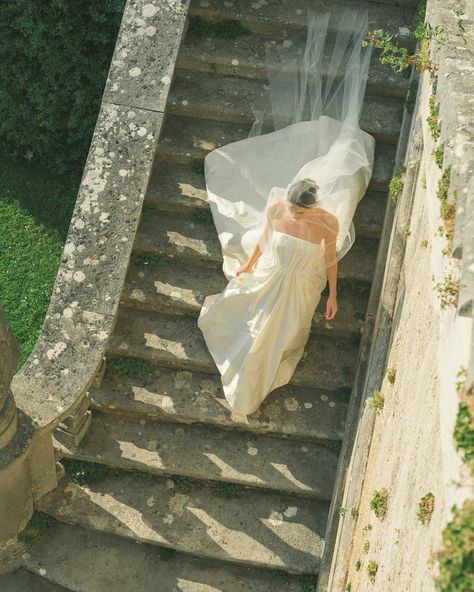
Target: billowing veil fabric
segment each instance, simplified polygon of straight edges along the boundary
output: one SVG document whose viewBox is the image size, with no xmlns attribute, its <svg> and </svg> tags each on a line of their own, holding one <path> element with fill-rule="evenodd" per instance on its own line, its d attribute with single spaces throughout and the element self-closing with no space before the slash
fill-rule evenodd
<svg viewBox="0 0 474 592">
<path fill-rule="evenodd" d="M 205 299 L 198 322 L 209 350 L 220 372 L 224 393 L 231 409 L 236 413 L 247 415 L 256 411 L 268 393 L 289 381 L 304 351 L 314 312 L 327 281 L 327 268 L 334 266 L 350 249 L 355 237 L 352 219 L 358 203 L 366 191 L 373 170 L 374 138 L 358 127 L 372 49 L 361 45 L 367 31 L 367 11 L 349 8 L 340 15 L 335 38 L 327 39 L 328 26 L 334 15 L 309 13 L 307 38 L 303 47 L 288 42 L 267 47 L 267 72 L 269 84 L 269 106 L 253 105 L 256 120 L 246 139 L 226 145 L 210 152 L 205 158 L 205 176 L 209 202 L 223 254 L 223 271 L 229 281 L 226 289 Z M 306 208 L 295 208 L 289 197 L 296 183 L 303 181 L 317 186 L 317 202 Z M 258 244 L 261 254 L 252 272 L 235 274 L 246 261 Z"/>
</svg>

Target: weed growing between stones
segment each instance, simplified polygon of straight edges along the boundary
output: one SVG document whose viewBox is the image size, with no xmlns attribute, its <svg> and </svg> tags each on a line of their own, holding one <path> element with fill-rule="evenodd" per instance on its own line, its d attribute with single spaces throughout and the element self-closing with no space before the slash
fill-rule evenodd
<svg viewBox="0 0 474 592">
<path fill-rule="evenodd" d="M 388 368 L 386 372 L 386 377 L 388 381 L 390 384 L 394 384 L 396 377 L 396 369 L 394 368 Z"/>
<path fill-rule="evenodd" d="M 451 272 L 445 276 L 442 282 L 437 282 L 434 286 L 434 290 L 437 291 L 440 302 L 441 308 L 444 309 L 451 306 L 456 307 L 458 302 L 458 298 L 460 283 L 460 279 L 453 279 Z M 434 282 L 434 274 L 432 278 Z"/>
<path fill-rule="evenodd" d="M 132 357 L 119 357 L 117 358 L 113 358 L 109 361 L 110 367 L 123 375 L 129 377 L 135 377 L 152 371 L 152 364 L 146 360 Z"/>
<path fill-rule="evenodd" d="M 350 511 L 351 515 L 351 517 L 355 519 L 359 516 L 359 512 L 358 508 L 354 507 L 352 507 Z"/>
<path fill-rule="evenodd" d="M 193 487 L 196 481 L 192 478 L 187 476 L 174 476 L 173 478 L 175 490 L 181 493 L 188 493 Z"/>
<path fill-rule="evenodd" d="M 341 450 L 342 446 L 342 441 L 340 440 L 328 440 L 327 439 L 326 444 L 329 449 L 337 454 L 339 454 Z"/>
<path fill-rule="evenodd" d="M 72 481 L 80 485 L 90 485 L 101 482 L 109 478 L 121 479 L 126 477 L 133 478 L 134 480 L 150 482 L 154 480 L 154 476 L 146 472 L 135 470 L 127 470 L 119 468 L 113 468 L 101 463 L 97 463 L 89 461 L 82 461 L 75 459 L 71 459 L 63 458 L 61 461 Z"/>
<path fill-rule="evenodd" d="M 352 590 L 352 584 L 350 583 L 349 582 L 346 586 L 345 590 L 347 591 L 345 592 L 351 592 Z"/>
<path fill-rule="evenodd" d="M 137 265 L 150 267 L 151 268 L 155 268 L 162 265 L 167 265 L 176 263 L 173 259 L 164 255 L 141 254 L 141 255 L 136 254 L 132 256 L 133 263 Z"/>
<path fill-rule="evenodd" d="M 32 545 L 46 529 L 57 521 L 55 518 L 45 513 L 39 511 L 35 511 L 30 519 L 24 529 L 17 534 L 17 540 L 22 543 L 28 546 Z"/>
<path fill-rule="evenodd" d="M 432 137 L 435 142 L 439 139 L 440 134 L 439 119 L 439 111 L 436 105 L 436 94 L 431 94 L 428 101 L 429 111 L 429 115 L 426 120 Z"/>
<path fill-rule="evenodd" d="M 420 241 L 420 246 L 423 248 L 427 248 L 429 243 L 430 242 L 426 239 L 422 239 L 424 240 Z"/>
<path fill-rule="evenodd" d="M 437 148 L 433 150 L 433 156 L 436 164 L 441 170 L 443 167 L 444 154 L 443 150 Z"/>
<path fill-rule="evenodd" d="M 388 504 L 388 492 L 386 488 L 381 488 L 383 489 L 374 491 L 370 504 L 371 509 L 373 510 L 376 516 L 382 520 L 385 518 L 387 512 Z"/>
<path fill-rule="evenodd" d="M 310 575 L 306 576 L 302 576 L 301 581 L 302 589 L 301 587 L 302 592 L 316 592 L 317 582 L 317 577 L 315 576 Z"/>
<path fill-rule="evenodd" d="M 362 564 L 361 560 L 359 559 L 358 559 L 355 564 L 355 568 L 357 572 L 359 572 L 361 568 Z"/>
<path fill-rule="evenodd" d="M 461 508 L 456 505 L 452 506 L 453 518 L 444 528 L 442 534 L 443 547 L 437 554 L 439 565 L 439 575 L 434 579 L 436 588 L 440 592 L 460 592 L 474 590 L 474 499 L 465 501 Z"/>
<path fill-rule="evenodd" d="M 378 564 L 376 561 L 372 560 L 368 563 L 367 567 L 367 571 L 369 579 L 372 583 L 374 583 L 376 578 L 376 574 L 378 570 Z"/>
<path fill-rule="evenodd" d="M 453 201 L 448 200 L 448 195 L 451 177 L 451 166 L 448 166 L 444 171 L 438 185 L 437 196 L 440 201 L 440 216 L 443 221 L 444 225 L 443 233 L 448 241 L 448 246 L 446 255 L 450 253 L 454 229 L 454 223 L 456 211 L 457 199 L 457 191 L 453 192 Z"/>
<path fill-rule="evenodd" d="M 372 530 L 372 526 L 369 522 L 367 525 L 362 528 L 364 529 L 362 529 L 364 533 L 367 533 L 371 531 Z"/>
<path fill-rule="evenodd" d="M 430 492 L 422 497 L 419 503 L 419 509 L 417 513 L 418 520 L 424 525 L 429 523 L 434 510 L 435 496 Z"/>
<path fill-rule="evenodd" d="M 468 465 L 472 473 L 474 474 L 474 418 L 468 406 L 463 401 L 459 405 L 455 424 L 454 435 L 457 450 L 461 452 L 464 460 Z"/>
<path fill-rule="evenodd" d="M 413 113 L 416 102 L 417 93 L 418 89 L 419 81 L 420 80 L 416 79 L 411 81 L 404 101 L 404 107 L 409 113 Z"/>
<path fill-rule="evenodd" d="M 176 555 L 176 550 L 172 548 L 162 547 L 164 548 L 160 548 L 159 552 L 159 556 L 161 560 L 167 561 L 175 557 Z"/>
<path fill-rule="evenodd" d="M 390 196 L 393 201 L 397 201 L 403 190 L 404 184 L 404 175 L 406 171 L 406 166 L 397 166 L 394 171 L 392 178 L 389 184 L 389 190 Z"/>
<path fill-rule="evenodd" d="M 374 390 L 372 394 L 372 399 L 370 404 L 370 408 L 374 410 L 377 414 L 383 410 L 384 406 L 384 395 L 381 391 L 377 390 Z"/>
</svg>

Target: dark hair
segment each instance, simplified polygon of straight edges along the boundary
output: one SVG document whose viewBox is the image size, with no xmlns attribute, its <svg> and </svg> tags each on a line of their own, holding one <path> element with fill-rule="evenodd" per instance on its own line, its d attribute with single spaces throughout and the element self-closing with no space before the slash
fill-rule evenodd
<svg viewBox="0 0 474 592">
<path fill-rule="evenodd" d="M 320 200 L 317 198 L 319 187 L 311 178 L 306 178 L 295 182 L 295 183 L 290 186 L 288 193 L 288 200 L 292 203 L 298 206 L 307 208 L 312 206 Z"/>
</svg>

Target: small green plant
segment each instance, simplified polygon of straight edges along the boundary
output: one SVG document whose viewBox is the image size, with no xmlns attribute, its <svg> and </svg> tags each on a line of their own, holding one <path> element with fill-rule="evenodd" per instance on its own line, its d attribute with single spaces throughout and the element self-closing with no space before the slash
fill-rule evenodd
<svg viewBox="0 0 474 592">
<path fill-rule="evenodd" d="M 417 513 L 417 516 L 420 522 L 424 525 L 428 524 L 431 518 L 432 514 L 434 510 L 435 496 L 430 492 L 422 497 L 419 503 L 419 509 Z"/>
<path fill-rule="evenodd" d="M 451 272 L 444 277 L 443 281 L 435 283 L 434 287 L 435 291 L 437 291 L 440 302 L 441 308 L 445 309 L 448 307 L 456 307 L 458 302 L 459 289 L 460 285 L 460 280 L 453 278 Z M 433 281 L 435 276 L 432 276 Z"/>
<path fill-rule="evenodd" d="M 162 255 L 142 254 L 144 255 L 134 254 L 133 257 L 133 263 L 137 265 L 150 267 L 151 268 L 155 268 L 162 265 L 172 263 L 172 261 L 169 257 Z"/>
<path fill-rule="evenodd" d="M 178 475 L 180 476 L 174 476 L 173 479 L 175 486 L 175 490 L 181 493 L 188 493 L 193 487 L 194 483 L 194 479 L 188 476 Z"/>
<path fill-rule="evenodd" d="M 326 444 L 329 450 L 330 450 L 338 454 L 340 453 L 342 446 L 342 440 L 328 440 Z"/>
<path fill-rule="evenodd" d="M 339 508 L 339 512 L 341 516 L 344 516 L 348 511 L 348 509 L 346 507 L 342 506 Z"/>
<path fill-rule="evenodd" d="M 367 571 L 369 579 L 372 583 L 374 583 L 376 578 L 376 574 L 378 569 L 378 564 L 376 561 L 372 560 L 368 563 L 367 567 Z"/>
<path fill-rule="evenodd" d="M 452 506 L 453 518 L 442 531 L 442 548 L 437 554 L 439 566 L 439 574 L 435 579 L 436 589 L 440 592 L 461 592 L 474 590 L 474 499 L 464 501 L 462 507 Z"/>
<path fill-rule="evenodd" d="M 427 248 L 429 243 L 430 242 L 426 239 L 424 239 L 420 241 L 420 246 L 423 248 Z"/>
<path fill-rule="evenodd" d="M 304 575 L 302 581 L 302 592 L 316 592 L 317 584 L 317 576 L 308 575 Z"/>
<path fill-rule="evenodd" d="M 388 504 L 388 492 L 386 488 L 381 488 L 383 489 L 374 491 L 370 504 L 371 509 L 373 510 L 376 516 L 382 520 L 385 518 L 387 512 Z"/>
<path fill-rule="evenodd" d="M 119 357 L 117 358 L 113 358 L 108 362 L 112 368 L 121 374 L 128 377 L 135 377 L 146 373 L 150 373 L 153 368 L 149 361 L 138 358 L 128 357 Z"/>
<path fill-rule="evenodd" d="M 372 530 L 372 526 L 369 522 L 367 525 L 362 528 L 364 529 L 362 529 L 364 533 L 367 533 L 371 531 Z"/>
<path fill-rule="evenodd" d="M 351 592 L 352 590 L 352 584 L 350 583 L 349 582 L 346 586 L 345 590 L 347 591 L 345 592 Z"/>
<path fill-rule="evenodd" d="M 436 165 L 441 169 L 443 168 L 444 152 L 443 150 L 437 148 L 433 150 L 433 155 Z"/>
<path fill-rule="evenodd" d="M 350 511 L 351 515 L 351 517 L 355 519 L 356 518 L 359 516 L 359 512 L 358 508 L 354 507 L 352 507 Z"/>
<path fill-rule="evenodd" d="M 396 369 L 391 367 L 387 369 L 386 374 L 387 381 L 391 384 L 394 384 L 396 377 Z"/>
<path fill-rule="evenodd" d="M 459 8 L 454 8 L 453 11 L 456 18 L 456 31 L 455 35 L 461 38 L 463 42 L 464 46 L 467 46 L 468 42 L 465 36 L 465 28 L 463 22 L 462 17 L 465 16 L 465 12 Z"/>
<path fill-rule="evenodd" d="M 429 107 L 429 115 L 426 120 L 432 137 L 434 141 L 438 140 L 440 135 L 439 120 L 439 111 L 436 105 L 436 95 L 432 94 L 429 99 L 428 103 Z"/>
<path fill-rule="evenodd" d="M 396 202 L 403 190 L 404 184 L 404 175 L 406 171 L 406 167 L 402 166 L 395 167 L 394 173 L 391 180 L 389 184 L 389 192 L 392 200 Z"/>
<path fill-rule="evenodd" d="M 404 233 L 406 237 L 409 237 L 411 234 L 411 229 L 408 227 L 406 227 Z"/>
<path fill-rule="evenodd" d="M 217 482 L 214 487 L 212 494 L 218 497 L 225 498 L 230 499 L 228 498 L 236 497 L 240 496 L 242 492 L 242 487 L 238 484 L 223 482 Z"/>
<path fill-rule="evenodd" d="M 464 402 L 460 402 L 459 404 L 457 416 L 453 435 L 455 440 L 457 450 L 461 451 L 465 461 L 468 465 L 474 474 L 474 419 L 468 406 Z"/>
<path fill-rule="evenodd" d="M 359 572 L 361 568 L 362 563 L 360 559 L 358 559 L 355 564 L 355 568 L 357 572 Z"/>
<path fill-rule="evenodd" d="M 363 547 L 363 552 L 367 555 L 370 549 L 370 541 L 366 540 Z"/>
<path fill-rule="evenodd" d="M 176 550 L 172 548 L 162 547 L 164 548 L 160 548 L 159 552 L 159 556 L 161 560 L 167 561 L 173 558 L 176 554 Z"/>
<path fill-rule="evenodd" d="M 17 540 L 22 543 L 29 546 L 36 541 L 42 532 L 57 521 L 54 517 L 39 511 L 35 511 L 30 519 L 24 529 L 17 534 Z"/>
<path fill-rule="evenodd" d="M 370 408 L 372 409 L 377 413 L 381 412 L 383 410 L 384 406 L 384 395 L 381 391 L 377 390 L 374 390 L 372 394 L 372 399 L 370 404 Z"/>
<path fill-rule="evenodd" d="M 413 112 L 416 102 L 417 92 L 418 90 L 419 80 L 415 79 L 410 82 L 404 102 L 404 105 L 408 112 L 411 113 Z"/>
<path fill-rule="evenodd" d="M 427 187 L 426 173 L 424 172 L 421 178 L 421 185 L 423 189 L 426 189 Z"/>
</svg>

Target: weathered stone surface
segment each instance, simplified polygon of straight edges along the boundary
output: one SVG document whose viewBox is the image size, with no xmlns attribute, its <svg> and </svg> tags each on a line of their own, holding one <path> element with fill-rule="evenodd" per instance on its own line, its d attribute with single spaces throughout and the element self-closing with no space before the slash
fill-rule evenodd
<svg viewBox="0 0 474 592">
<path fill-rule="evenodd" d="M 221 271 L 215 268 L 202 266 L 196 274 L 196 266 L 192 264 L 172 264 L 170 260 L 166 260 L 162 263 L 154 266 L 136 262 L 130 266 L 128 274 L 120 300 L 127 306 L 136 308 L 197 316 L 206 295 L 222 292 L 228 282 Z M 340 299 L 338 313 L 333 321 L 326 321 L 323 316 L 326 306 L 326 295 L 322 295 L 313 318 L 313 331 L 320 333 L 347 335 L 360 333 L 364 322 L 367 297 L 367 290 L 359 293 L 356 286 L 350 284 L 343 286 L 344 294 Z"/>
<path fill-rule="evenodd" d="M 306 37 L 304 32 L 298 35 L 292 36 L 291 42 L 279 36 L 272 36 L 267 38 L 250 34 L 239 35 L 235 40 L 202 35 L 197 35 L 190 32 L 185 38 L 178 56 L 177 67 L 190 70 L 251 78 L 266 79 L 265 54 L 267 46 L 274 48 L 282 58 L 294 56 L 305 41 Z M 404 97 L 408 87 L 408 79 L 400 74 L 394 73 L 388 65 L 381 64 L 375 51 L 370 64 L 367 86 L 368 93 L 392 96 Z M 329 60 L 333 47 L 324 50 L 322 66 L 324 74 L 329 70 Z"/>
<path fill-rule="evenodd" d="M 70 588 L 65 588 L 53 582 L 49 581 L 42 576 L 48 575 L 43 572 L 45 568 L 40 568 L 42 573 L 37 575 L 23 568 L 22 568 L 12 573 L 0 576 L 0 589 L 4 592 L 68 592 Z"/>
<path fill-rule="evenodd" d="M 87 461 L 98 462 L 114 467 L 130 470 L 134 469 L 161 476 L 179 475 L 193 478 L 252 486 L 260 489 L 298 494 L 313 498 L 330 501 L 334 483 L 337 455 L 326 447 L 319 444 L 258 434 L 251 435 L 239 430 L 230 430 L 203 425 L 184 425 L 175 423 L 134 418 L 95 412 L 91 427 L 79 448 L 61 446 L 65 456 Z"/>
<path fill-rule="evenodd" d="M 313 10 L 319 13 L 326 13 L 329 7 L 325 0 L 299 0 L 296 8 L 293 1 L 268 0 L 264 3 L 254 3 L 250 11 L 247 0 L 234 0 L 225 4 L 219 0 L 207 0 L 203 2 L 193 2 L 190 7 L 190 14 L 212 20 L 223 20 L 228 19 L 240 21 L 245 28 L 259 33 L 276 32 L 283 36 L 297 28 L 303 28 L 307 26 L 308 16 L 308 10 Z M 409 29 L 412 17 L 415 9 L 370 2 L 368 16 L 368 30 L 384 28 L 394 34 L 394 39 L 402 43 L 413 46 L 413 32 Z M 343 27 L 339 23 L 343 9 L 348 6 L 354 6 L 354 2 L 344 2 L 338 1 L 331 3 L 331 18 L 329 24 L 329 34 Z"/>
<path fill-rule="evenodd" d="M 202 120 L 186 117 L 169 115 L 166 119 L 157 149 L 157 154 L 170 162 L 170 167 L 178 163 L 186 163 L 198 167 L 208 152 L 218 147 L 248 137 L 249 126 L 220 121 Z M 395 150 L 393 145 L 381 143 L 377 143 L 375 151 L 374 170 L 368 189 L 380 191 L 386 191 L 393 172 Z"/>
<path fill-rule="evenodd" d="M 109 355 L 140 357 L 154 363 L 176 368 L 215 373 L 217 369 L 194 319 L 186 316 L 154 313 L 121 308 L 116 328 L 109 347 Z M 291 384 L 323 389 L 338 389 L 350 386 L 357 353 L 356 345 L 343 339 L 330 339 L 326 337 L 322 340 L 310 335 L 304 355 L 298 366 L 292 379 Z"/>
<path fill-rule="evenodd" d="M 81 487 L 66 479 L 57 489 L 39 500 L 38 509 L 68 523 L 91 528 L 141 542 L 168 547 L 202 557 L 259 567 L 282 568 L 291 573 L 316 573 L 320 563 L 328 503 L 298 496 L 259 491 L 252 488 L 243 490 L 240 496 L 223 499 L 215 496 L 211 487 L 196 482 L 185 494 L 178 491 L 174 481 L 156 477 L 145 484 L 131 475 L 118 478 L 108 478 L 96 484 Z"/>
<path fill-rule="evenodd" d="M 113 358 L 109 362 L 102 386 L 91 391 L 92 407 L 108 413 L 120 413 L 139 418 L 161 419 L 188 424 L 196 422 L 225 427 L 243 427 L 234 417 L 224 396 L 218 375 L 155 366 L 135 377 L 128 377 L 113 369 Z M 281 434 L 305 440 L 342 438 L 349 395 L 347 390 L 329 391 L 286 385 L 271 392 L 255 413 L 249 416 L 245 429 L 250 432 Z"/>
<path fill-rule="evenodd" d="M 167 112 L 184 116 L 242 124 L 250 127 L 254 120 L 253 108 L 260 109 L 267 113 L 271 112 L 268 86 L 262 80 L 250 79 L 181 70 L 177 70 L 167 105 Z M 375 137 L 377 142 L 396 143 L 400 131 L 402 111 L 399 98 L 387 97 L 366 94 L 361 113 L 360 127 Z"/>
<path fill-rule="evenodd" d="M 161 557 L 162 548 L 147 544 L 138 544 L 127 538 L 104 534 L 95 530 L 59 523 L 49 528 L 43 537 L 24 557 L 24 562 L 28 569 L 42 575 L 77 592 L 115 592 L 121 590 L 128 592 L 158 591 L 156 587 L 159 578 L 160 592 L 170 592 L 179 588 L 180 592 L 230 592 L 275 592 L 275 579 L 268 570 L 236 565 L 226 561 L 214 561 L 201 558 L 197 559 L 185 553 L 177 553 L 171 557 Z M 288 575 L 284 582 L 284 592 L 301 592 L 301 581 L 299 577 Z M 7 589 L 3 592 L 60 592 L 63 588 L 39 588 Z"/>
<path fill-rule="evenodd" d="M 14 401 L 10 386 L 13 375 L 21 355 L 21 349 L 9 325 L 6 316 L 0 307 L 0 349 L 1 353 L 0 362 L 0 449 L 6 446 L 13 436 L 16 429 L 17 415 Z"/>
<path fill-rule="evenodd" d="M 163 112 L 172 79 L 176 59 L 182 36 L 189 4 L 189 0 L 128 0 L 125 9 L 104 93 L 103 100 L 122 105 Z"/>
<path fill-rule="evenodd" d="M 174 213 L 148 211 L 142 220 L 136 236 L 133 248 L 135 254 L 164 255 L 180 261 L 197 264 L 202 263 L 216 264 L 220 265 L 222 261 L 221 247 L 215 230 L 210 229 L 208 223 L 197 221 L 179 216 Z M 349 251 L 342 259 L 339 266 L 338 275 L 339 279 L 347 279 L 365 282 L 371 281 L 376 258 L 377 241 L 358 238 Z"/>
</svg>

